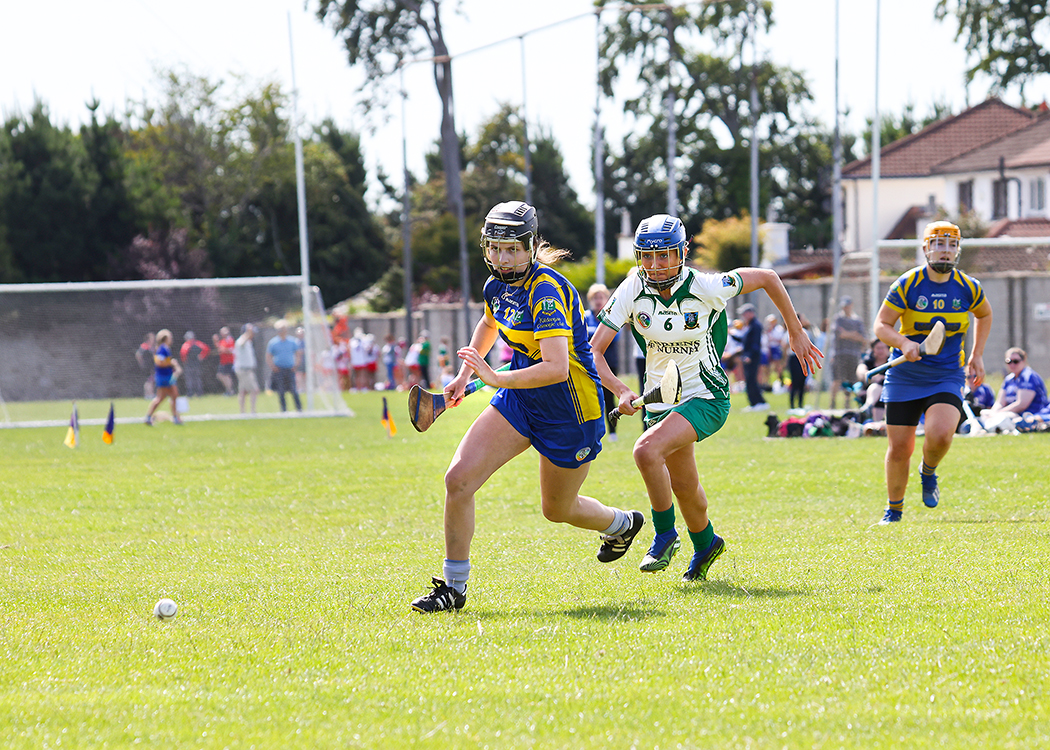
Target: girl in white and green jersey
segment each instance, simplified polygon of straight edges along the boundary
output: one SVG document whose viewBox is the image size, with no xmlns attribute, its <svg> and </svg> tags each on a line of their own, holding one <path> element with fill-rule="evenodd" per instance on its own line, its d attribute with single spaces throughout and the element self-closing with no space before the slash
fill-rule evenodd
<svg viewBox="0 0 1050 750">
<path fill-rule="evenodd" d="M 724 425 L 730 410 L 729 380 L 720 363 L 728 333 L 726 304 L 733 297 L 763 288 L 787 324 L 790 344 L 807 375 L 821 367 L 822 352 L 808 339 L 779 275 L 770 269 L 741 268 L 725 273 L 701 273 L 684 265 L 689 250 L 682 221 L 662 213 L 641 221 L 633 239 L 637 268 L 621 283 L 599 316 L 601 324 L 591 340 L 595 365 L 603 385 L 619 398 L 618 409 L 627 416 L 638 411 L 630 403 L 639 396 L 613 374 L 603 355 L 619 328 L 629 323 L 646 356 L 645 382 L 660 382 L 670 360 L 677 362 L 682 376 L 682 401 L 677 405 L 656 403 L 645 406 L 645 430 L 634 446 L 633 455 L 649 495 L 656 536 L 640 567 L 645 573 L 665 570 L 681 545 L 675 525 L 674 497 L 677 501 L 695 551 L 682 580 L 705 580 L 710 566 L 725 549 L 724 540 L 715 534 L 708 516 L 708 499 L 698 477 L 693 444 L 713 435 Z"/>
</svg>

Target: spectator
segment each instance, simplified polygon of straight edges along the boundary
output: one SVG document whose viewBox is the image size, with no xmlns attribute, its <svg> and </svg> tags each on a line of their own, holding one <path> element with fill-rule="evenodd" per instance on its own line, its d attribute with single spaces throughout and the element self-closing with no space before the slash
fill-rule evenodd
<svg viewBox="0 0 1050 750">
<path fill-rule="evenodd" d="M 745 382 L 749 405 L 744 411 L 760 411 L 769 409 L 769 404 L 765 401 L 758 378 L 758 374 L 761 363 L 761 349 L 762 327 L 757 318 L 754 305 L 750 303 L 746 303 L 739 308 L 744 327 L 742 342 L 742 350 L 740 355 L 744 370 Z"/>
<path fill-rule="evenodd" d="M 587 336 L 589 342 L 599 328 L 603 310 L 610 298 L 609 289 L 603 284 L 595 283 L 590 286 L 586 295 L 588 307 L 584 317 L 584 322 L 587 328 Z M 615 407 L 617 400 L 612 392 L 603 386 L 604 410 L 606 414 L 606 439 L 610 442 L 616 442 L 618 438 L 616 431 L 618 419 L 612 419 L 608 416 Z M 622 338 L 621 331 L 617 331 L 615 336 L 604 353 L 606 362 L 614 375 L 619 375 L 619 348 Z"/>
<path fill-rule="evenodd" d="M 297 390 L 301 393 L 305 391 L 306 387 L 306 360 L 307 354 L 305 336 L 305 328 L 301 326 L 296 328 L 295 335 L 300 351 L 300 356 L 295 369 L 296 373 L 296 384 Z"/>
<path fill-rule="evenodd" d="M 204 392 L 203 383 L 202 363 L 209 355 L 212 349 L 205 343 L 197 339 L 193 331 L 187 331 L 184 335 L 184 342 L 180 349 L 180 358 L 184 366 L 184 370 L 186 378 L 186 396 L 203 396 Z"/>
<path fill-rule="evenodd" d="M 377 369 L 379 356 L 379 348 L 376 344 L 374 334 L 368 333 L 364 338 L 365 370 L 365 382 L 364 391 L 370 391 L 375 390 Z"/>
<path fill-rule="evenodd" d="M 408 349 L 405 356 L 405 367 L 407 374 L 406 388 L 421 383 L 421 378 L 419 364 L 419 359 L 421 344 L 417 339 Z"/>
<path fill-rule="evenodd" d="M 251 413 L 255 415 L 259 386 L 256 373 L 257 361 L 253 340 L 256 329 L 253 324 L 247 323 L 242 328 L 241 334 L 235 343 L 234 352 L 234 371 L 238 381 L 238 385 L 240 412 L 245 413 L 246 396 L 250 396 Z"/>
<path fill-rule="evenodd" d="M 728 332 L 726 344 L 720 359 L 720 363 L 724 371 L 731 376 L 732 380 L 730 388 L 732 393 L 744 392 L 745 382 L 741 358 L 744 327 L 743 321 L 735 318 L 728 326 Z"/>
<path fill-rule="evenodd" d="M 965 401 L 969 401 L 974 412 L 978 415 L 985 409 L 990 409 L 995 402 L 996 394 L 987 383 L 983 383 L 975 389 L 972 386 L 972 378 L 968 378 L 963 397 Z"/>
<path fill-rule="evenodd" d="M 767 364 L 767 372 L 765 377 L 761 379 L 763 383 L 771 383 L 774 393 L 784 393 L 783 373 L 785 365 L 784 358 L 784 353 L 788 340 L 786 330 L 779 322 L 777 315 L 769 314 L 764 318 L 763 343 L 763 357 Z"/>
<path fill-rule="evenodd" d="M 407 359 L 410 348 L 406 338 L 399 338 L 397 344 L 397 364 L 395 374 L 398 380 L 400 390 L 407 390 L 410 386 L 410 373 Z"/>
<path fill-rule="evenodd" d="M 420 381 L 423 387 L 427 389 L 431 388 L 431 382 L 429 369 L 431 350 L 431 343 L 429 339 L 429 332 L 425 329 L 421 331 L 418 341 L 420 345 L 419 352 L 418 361 L 420 376 Z"/>
<path fill-rule="evenodd" d="M 301 401 L 296 386 L 295 371 L 303 354 L 297 338 L 288 336 L 288 323 L 284 320 L 278 320 L 275 324 L 276 335 L 268 342 L 266 350 L 266 361 L 271 370 L 271 381 L 278 396 L 281 412 L 287 411 L 286 394 L 290 392 L 298 412 L 302 411 Z"/>
<path fill-rule="evenodd" d="M 867 340 L 864 322 L 854 313 L 852 299 L 848 296 L 842 296 L 840 303 L 841 311 L 835 318 L 832 326 L 833 352 L 832 381 L 830 395 L 830 408 L 835 410 L 838 391 L 842 388 L 843 383 L 853 383 L 862 352 Z M 848 397 L 845 406 L 849 406 Z"/>
<path fill-rule="evenodd" d="M 791 350 L 788 354 L 787 360 L 790 380 L 789 403 L 789 409 L 804 410 L 804 401 L 807 377 L 796 354 Z M 797 312 L 797 317 L 805 332 L 814 340 L 816 338 L 810 322 L 804 314 Z"/>
<path fill-rule="evenodd" d="M 439 346 L 438 355 L 439 376 L 442 387 L 443 388 L 453 381 L 455 375 L 449 355 L 450 340 L 447 336 L 441 338 Z"/>
<path fill-rule="evenodd" d="M 1044 381 L 1027 363 L 1027 356 L 1025 350 L 1015 347 L 1006 350 L 1005 361 L 1008 372 L 996 399 L 988 411 L 992 414 L 1007 413 L 1018 415 L 1029 413 L 1038 416 L 1050 416 L 1050 406 Z"/>
<path fill-rule="evenodd" d="M 392 334 L 387 334 L 381 352 L 381 357 L 386 373 L 386 377 L 385 390 L 395 390 L 398 386 L 397 376 L 398 348 L 395 338 Z"/>
<path fill-rule="evenodd" d="M 171 356 L 172 333 L 167 329 L 162 329 L 156 335 L 157 348 L 154 354 L 154 370 L 156 394 L 149 405 L 145 421 L 146 425 L 153 426 L 153 415 L 158 407 L 166 398 L 170 398 L 172 419 L 175 424 L 182 424 L 177 409 L 177 403 L 178 393 L 177 380 L 182 371 L 178 361 Z"/>
<path fill-rule="evenodd" d="M 235 395 L 234 382 L 234 352 L 235 340 L 232 336 L 228 327 L 223 326 L 217 334 L 213 334 L 213 344 L 218 353 L 219 361 L 216 376 L 224 388 L 224 395 L 231 396 Z"/>
<path fill-rule="evenodd" d="M 340 389 L 345 392 L 350 391 L 352 385 L 350 365 L 349 342 L 343 339 L 335 340 L 332 346 L 332 350 L 333 358 L 338 378 Z"/>
<path fill-rule="evenodd" d="M 878 338 L 871 340 L 869 350 L 865 353 L 856 371 L 856 377 L 865 395 L 860 411 L 874 421 L 883 421 L 885 405 L 881 399 L 885 373 L 875 375 L 870 382 L 866 382 L 867 373 L 871 370 L 886 363 L 889 359 L 890 351 L 888 346 Z"/>
<path fill-rule="evenodd" d="M 352 388 L 354 392 L 367 392 L 367 359 L 365 335 L 362 328 L 356 328 L 348 346 L 349 350 L 350 365 L 353 379 Z"/>
<path fill-rule="evenodd" d="M 143 341 L 136 350 L 135 355 L 140 367 L 146 374 L 146 378 L 144 384 L 144 396 L 147 400 L 152 399 L 155 393 L 154 360 L 154 355 L 156 347 L 156 341 L 154 332 L 149 332 L 145 336 Z"/>
</svg>

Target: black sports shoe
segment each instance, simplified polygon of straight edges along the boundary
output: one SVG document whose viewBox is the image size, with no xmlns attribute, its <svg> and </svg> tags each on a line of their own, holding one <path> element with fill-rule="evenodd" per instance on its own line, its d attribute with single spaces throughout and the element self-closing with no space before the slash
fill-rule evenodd
<svg viewBox="0 0 1050 750">
<path fill-rule="evenodd" d="M 715 534 L 714 539 L 707 549 L 701 552 L 695 552 L 688 568 L 682 580 L 688 582 L 707 579 L 707 573 L 710 567 L 725 550 L 725 544 L 723 539 Z"/>
<path fill-rule="evenodd" d="M 602 543 L 596 558 L 601 562 L 610 562 L 621 558 L 628 550 L 636 536 L 644 525 L 645 521 L 643 514 L 638 511 L 631 511 L 631 524 L 628 529 L 619 535 L 613 536 L 601 535 Z"/>
<path fill-rule="evenodd" d="M 466 598 L 465 592 L 460 593 L 441 579 L 432 578 L 433 590 L 413 601 L 410 606 L 416 611 L 426 613 L 453 610 L 461 610 L 465 604 Z"/>
</svg>

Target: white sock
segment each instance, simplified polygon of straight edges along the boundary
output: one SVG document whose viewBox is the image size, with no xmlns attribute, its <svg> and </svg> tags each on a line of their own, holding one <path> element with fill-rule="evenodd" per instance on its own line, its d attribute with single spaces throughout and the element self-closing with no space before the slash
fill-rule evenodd
<svg viewBox="0 0 1050 750">
<path fill-rule="evenodd" d="M 464 593 L 470 574 L 471 565 L 469 559 L 463 560 L 455 560 L 445 559 L 443 562 L 443 573 L 446 583 L 460 593 Z"/>
<path fill-rule="evenodd" d="M 614 520 L 611 525 L 600 533 L 607 536 L 617 536 L 628 530 L 631 526 L 632 518 L 625 510 L 613 509 L 615 515 Z"/>
</svg>

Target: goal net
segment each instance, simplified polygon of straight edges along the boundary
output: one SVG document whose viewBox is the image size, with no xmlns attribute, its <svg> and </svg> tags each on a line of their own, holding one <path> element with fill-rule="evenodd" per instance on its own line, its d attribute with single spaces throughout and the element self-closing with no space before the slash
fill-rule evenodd
<svg viewBox="0 0 1050 750">
<path fill-rule="evenodd" d="M 300 338 L 304 358 L 296 380 L 304 415 L 350 415 L 331 364 L 331 339 L 322 299 L 316 287 L 303 287 L 300 276 L 244 278 L 0 285 L 0 426 L 44 425 L 70 420 L 70 403 L 75 401 L 83 423 L 106 418 L 111 401 L 119 423 L 143 421 L 151 391 L 152 353 L 146 350 L 148 336 L 164 328 L 172 332 L 172 352 L 184 371 L 177 383 L 188 420 L 253 417 L 251 397 L 245 397 L 243 413 L 237 392 L 237 378 L 220 366 L 219 340 L 225 327 L 235 340 L 247 323 L 255 326 L 256 375 L 260 388 L 254 415 L 281 415 L 278 395 L 272 391 L 266 357 L 266 344 L 276 335 L 275 324 L 282 319 L 289 324 L 289 335 Z M 287 416 L 299 415 L 290 393 L 286 395 Z M 161 419 L 170 412 L 170 402 L 156 410 Z"/>
</svg>

